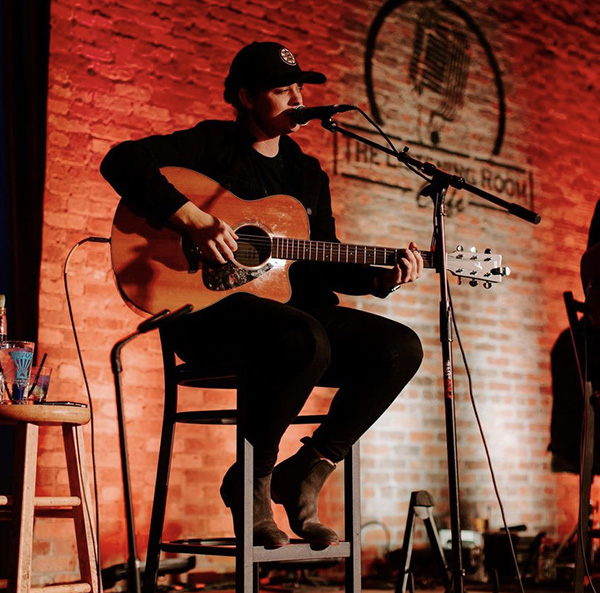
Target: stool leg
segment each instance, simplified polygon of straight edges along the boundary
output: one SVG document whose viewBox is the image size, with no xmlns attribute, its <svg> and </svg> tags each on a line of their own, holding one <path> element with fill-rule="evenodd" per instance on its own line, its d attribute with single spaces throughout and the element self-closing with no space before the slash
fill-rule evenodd
<svg viewBox="0 0 600 593">
<path fill-rule="evenodd" d="M 237 405 L 236 447 L 237 461 L 242 470 L 243 511 L 243 528 L 242 533 L 236 535 L 236 593 L 258 593 L 258 564 L 254 564 L 253 533 L 253 486 L 254 448 L 247 438 L 247 411 L 246 407 L 247 399 L 244 395 L 244 388 L 241 384 L 236 391 Z"/>
<path fill-rule="evenodd" d="M 236 537 L 236 593 L 258 593 L 257 585 L 258 581 L 257 577 L 258 565 L 254 563 L 253 556 L 253 447 L 243 435 L 238 441 L 238 462 L 243 469 L 242 473 L 243 487 L 243 532 Z"/>
<path fill-rule="evenodd" d="M 13 496 L 13 515 L 11 541 L 11 555 L 10 590 L 16 593 L 28 593 L 30 589 L 32 560 L 33 529 L 34 523 L 34 505 L 39 427 L 29 423 L 23 423 L 16 426 L 15 478 Z"/>
<path fill-rule="evenodd" d="M 345 538 L 350 544 L 350 555 L 345 561 L 345 593 L 361 593 L 361 554 L 360 527 L 361 523 L 360 502 L 360 465 L 359 442 L 356 442 L 352 447 L 350 454 L 344 459 L 344 504 L 345 526 Z"/>
<path fill-rule="evenodd" d="M 69 483 L 71 495 L 77 497 L 81 500 L 81 504 L 73 509 L 80 573 L 82 582 L 90 584 L 92 593 L 99 593 L 99 585 L 97 565 L 96 544 L 91 517 L 92 513 L 91 496 L 89 488 L 89 482 L 85 459 L 85 451 L 81 426 L 64 424 L 62 429 Z"/>
<path fill-rule="evenodd" d="M 160 556 L 160 548 L 166 510 L 169 477 L 174 436 L 174 420 L 165 416 L 163 424 L 158 463 L 155 490 L 148 541 L 146 560 L 142 588 L 143 593 L 151 593 L 155 591 L 158 575 Z"/>
</svg>

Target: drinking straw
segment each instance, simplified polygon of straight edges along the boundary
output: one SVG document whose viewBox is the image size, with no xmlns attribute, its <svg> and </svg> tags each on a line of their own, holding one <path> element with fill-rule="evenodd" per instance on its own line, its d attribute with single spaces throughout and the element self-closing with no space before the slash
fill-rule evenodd
<svg viewBox="0 0 600 593">
<path fill-rule="evenodd" d="M 47 353 L 44 353 L 42 360 L 39 366 L 33 382 L 28 392 L 27 396 L 29 397 L 37 384 L 39 377 L 40 374 L 44 364 L 47 357 Z"/>
<path fill-rule="evenodd" d="M 4 373 L 2 369 L 2 367 L 0 364 L 0 373 L 2 376 L 3 380 L 3 384 L 9 398 L 9 399 L 13 399 L 11 397 L 11 393 L 8 384 L 4 378 Z"/>
</svg>

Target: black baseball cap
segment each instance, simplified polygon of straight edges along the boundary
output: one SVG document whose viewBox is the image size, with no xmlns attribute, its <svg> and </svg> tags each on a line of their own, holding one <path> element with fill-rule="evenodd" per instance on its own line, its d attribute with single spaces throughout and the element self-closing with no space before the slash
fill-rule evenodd
<svg viewBox="0 0 600 593">
<path fill-rule="evenodd" d="M 230 70 L 225 82 L 224 98 L 229 103 L 233 103 L 240 88 L 261 89 L 266 89 L 298 83 L 322 84 L 327 80 L 324 74 L 317 72 L 301 70 L 292 52 L 284 46 L 276 42 L 254 42 L 241 49 L 231 63 Z"/>
</svg>

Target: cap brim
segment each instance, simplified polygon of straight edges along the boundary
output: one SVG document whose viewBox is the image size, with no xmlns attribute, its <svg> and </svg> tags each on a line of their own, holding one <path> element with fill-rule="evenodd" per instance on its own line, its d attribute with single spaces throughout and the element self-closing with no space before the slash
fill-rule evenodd
<svg viewBox="0 0 600 593">
<path fill-rule="evenodd" d="M 305 83 L 316 84 L 321 84 L 326 83 L 327 79 L 325 75 L 318 72 L 308 71 L 302 73 L 302 78 L 301 82 Z"/>
<path fill-rule="evenodd" d="M 322 73 L 310 71 L 301 71 L 299 72 L 291 72 L 287 73 L 259 82 L 259 86 L 266 88 L 273 88 L 281 86 L 286 86 L 294 83 L 303 84 L 324 84 L 327 80 L 326 76 Z"/>
</svg>

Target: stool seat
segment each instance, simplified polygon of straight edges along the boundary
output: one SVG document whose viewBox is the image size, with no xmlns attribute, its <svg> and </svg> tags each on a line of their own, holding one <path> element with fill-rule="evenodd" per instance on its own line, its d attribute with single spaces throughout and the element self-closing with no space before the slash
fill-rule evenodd
<svg viewBox="0 0 600 593">
<path fill-rule="evenodd" d="M 223 364 L 218 368 L 208 369 L 196 364 L 184 363 L 174 367 L 174 380 L 181 386 L 212 389 L 238 389 L 240 382 L 240 378 L 238 374 L 231 371 L 231 365 Z M 319 387 L 332 388 L 339 387 L 335 383 L 326 381 L 322 379 L 318 385 Z"/>
<path fill-rule="evenodd" d="M 81 425 L 87 424 L 90 420 L 90 413 L 88 408 L 68 405 L 17 405 L 5 404 L 0 406 L 0 424 L 15 424 L 24 422 L 38 425 L 60 425 L 64 424 Z"/>
<path fill-rule="evenodd" d="M 8 586 L 10 593 L 99 593 L 100 589 L 96 565 L 95 539 L 91 522 L 91 498 L 86 467 L 82 426 L 90 421 L 90 413 L 87 408 L 69 405 L 20 405 L 2 404 L 0 408 L 0 424 L 15 426 L 15 441 L 14 486 L 12 494 L 0 495 L 0 520 L 11 521 L 10 564 Z M 31 588 L 31 571 L 33 556 L 33 537 L 34 517 L 68 518 L 74 521 L 80 573 L 80 582 Z M 64 445 L 69 486 L 69 496 L 35 496 L 36 484 L 39 432 L 41 426 L 51 426 L 60 427 Z"/>
<path fill-rule="evenodd" d="M 199 388 L 234 389 L 238 388 L 238 376 L 227 368 L 215 369 L 211 372 L 209 370 L 201 368 L 196 365 L 186 363 L 175 366 L 176 379 L 179 385 L 183 386 Z"/>
</svg>

